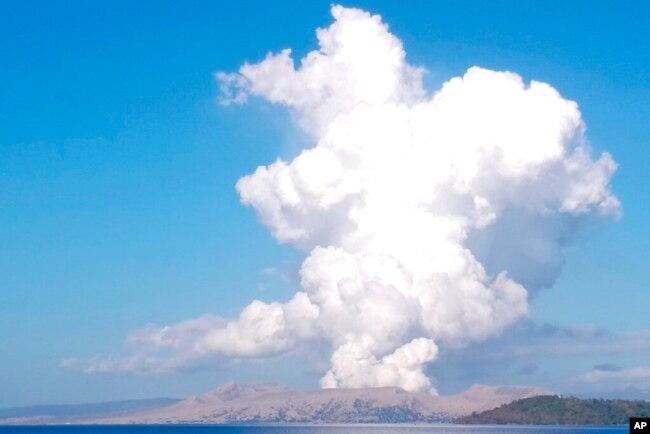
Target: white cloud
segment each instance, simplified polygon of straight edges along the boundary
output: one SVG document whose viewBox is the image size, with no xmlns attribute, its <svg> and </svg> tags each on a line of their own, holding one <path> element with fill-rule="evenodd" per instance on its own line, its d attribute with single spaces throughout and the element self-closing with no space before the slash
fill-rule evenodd
<svg viewBox="0 0 650 434">
<path fill-rule="evenodd" d="M 423 368 L 435 359 L 439 345 L 458 346 L 492 337 L 528 313 L 528 290 L 509 273 L 520 270 L 520 250 L 509 249 L 487 270 L 482 260 L 504 237 L 513 238 L 501 223 L 514 218 L 520 240 L 535 240 L 539 254 L 530 256 L 524 265 L 540 274 L 539 281 L 548 284 L 561 269 L 562 243 L 588 222 L 618 213 L 619 203 L 609 190 L 609 181 L 617 166 L 607 153 L 593 160 L 584 137 L 585 128 L 576 103 L 562 98 L 550 85 L 534 81 L 527 85 L 517 74 L 472 67 L 463 76 L 452 78 L 430 97 L 422 87 L 422 69 L 408 65 L 402 44 L 379 18 L 361 10 L 333 6 L 334 24 L 317 32 L 320 50 L 309 53 L 297 68 L 289 50 L 269 55 L 260 63 L 242 66 L 238 74 L 218 74 L 225 103 L 243 103 L 252 95 L 287 107 L 315 143 L 290 162 L 279 160 L 239 180 L 236 187 L 243 203 L 252 207 L 279 242 L 289 243 L 309 254 L 301 268 L 302 289 L 289 303 L 250 303 L 235 320 L 191 333 L 187 343 L 179 344 L 171 329 L 152 329 L 139 336 L 142 341 L 205 357 L 260 358 L 283 354 L 306 342 L 323 339 L 332 345 L 331 367 L 321 381 L 324 387 L 400 386 L 410 390 L 431 389 Z"/>
<path fill-rule="evenodd" d="M 438 352 L 438 348 L 432 340 L 423 338 L 418 338 L 400 347 L 393 352 L 384 356 L 379 361 L 375 355 L 376 349 L 376 341 L 367 337 L 356 340 L 351 340 L 337 348 L 331 359 L 331 368 L 321 380 L 321 387 L 326 388 L 347 387 L 351 388 L 360 387 L 381 387 L 398 385 L 407 390 L 423 390 L 430 389 L 431 393 L 436 393 L 435 389 L 430 388 L 430 381 L 422 371 L 422 365 L 434 360 Z"/>
<path fill-rule="evenodd" d="M 620 389 L 625 388 L 635 388 L 641 390 L 650 391 L 650 366 L 640 366 L 630 368 L 617 370 L 605 369 L 595 369 L 579 376 L 577 380 L 584 383 L 607 385 Z"/>
</svg>

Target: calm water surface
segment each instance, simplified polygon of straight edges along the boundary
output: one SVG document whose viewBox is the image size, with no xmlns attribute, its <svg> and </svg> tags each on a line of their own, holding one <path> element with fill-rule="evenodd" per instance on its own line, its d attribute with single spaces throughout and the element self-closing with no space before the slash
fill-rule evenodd
<svg viewBox="0 0 650 434">
<path fill-rule="evenodd" d="M 576 427 L 556 426 L 489 426 L 437 425 L 433 426 L 395 425 L 348 425 L 326 426 L 208 426 L 180 426 L 15 426 L 0 426 L 0 434 L 284 434 L 433 434 L 468 434 L 472 433 L 485 434 L 574 434 L 605 434 L 626 433 L 630 432 L 627 427 L 606 427 L 580 426 Z"/>
</svg>

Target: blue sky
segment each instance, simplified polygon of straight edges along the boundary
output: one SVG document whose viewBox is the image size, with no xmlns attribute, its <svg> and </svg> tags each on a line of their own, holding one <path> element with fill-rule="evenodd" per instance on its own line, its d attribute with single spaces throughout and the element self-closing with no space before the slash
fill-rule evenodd
<svg viewBox="0 0 650 434">
<path fill-rule="evenodd" d="M 215 369 L 159 375 L 87 375 L 58 367 L 62 360 L 72 357 L 88 358 L 121 352 L 125 335 L 148 324 L 169 324 L 206 314 L 233 317 L 255 297 L 264 301 L 289 299 L 298 287 L 296 273 L 305 255 L 272 239 L 249 208 L 242 206 L 234 187 L 239 178 L 280 157 L 291 158 L 310 143 L 283 109 L 260 101 L 243 106 L 220 107 L 215 71 L 236 71 L 243 62 L 259 62 L 268 53 L 292 47 L 297 58 L 316 48 L 314 29 L 330 25 L 329 2 L 70 2 L 3 2 L 0 6 L 0 305 L 0 407 L 158 396 L 182 396 L 203 392 L 226 381 L 278 381 L 302 388 L 316 388 L 322 367 L 308 358 L 291 358 L 260 365 L 222 365 Z M 590 228 L 568 252 L 564 272 L 553 287 L 543 291 L 532 301 L 530 319 L 499 338 L 466 350 L 465 355 L 500 354 L 529 340 L 553 345 L 570 334 L 599 348 L 650 329 L 647 252 L 650 230 L 647 174 L 650 133 L 650 54 L 649 5 L 644 2 L 514 2 L 374 2 L 344 4 L 378 13 L 404 43 L 409 64 L 425 66 L 429 91 L 473 65 L 516 72 L 525 78 L 551 83 L 565 98 L 577 101 L 588 129 L 586 134 L 596 152 L 609 151 L 619 167 L 611 185 L 623 205 L 622 219 Z M 623 348 L 620 352 L 595 351 L 556 360 L 543 351 L 523 358 L 518 366 L 505 366 L 497 357 L 487 370 L 484 361 L 453 369 L 455 355 L 445 355 L 440 366 L 429 369 L 441 392 L 454 392 L 474 383 L 534 383 L 557 390 L 566 386 L 566 380 L 605 363 L 622 370 L 650 365 L 649 352 Z"/>
</svg>

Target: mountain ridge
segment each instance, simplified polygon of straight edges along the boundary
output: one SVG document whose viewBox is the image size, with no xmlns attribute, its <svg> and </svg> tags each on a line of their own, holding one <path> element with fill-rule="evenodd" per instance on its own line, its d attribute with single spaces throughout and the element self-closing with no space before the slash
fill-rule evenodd
<svg viewBox="0 0 650 434">
<path fill-rule="evenodd" d="M 7 421 L 32 420 L 64 420 L 67 418 L 73 418 L 103 416 L 110 414 L 114 414 L 133 413 L 133 412 L 168 406 L 183 401 L 179 398 L 150 398 L 146 399 L 138 399 L 107 401 L 102 402 L 79 404 L 49 404 L 0 408 L 0 423 L 6 423 Z"/>
<path fill-rule="evenodd" d="M 357 389 L 322 389 L 314 391 L 296 391 L 282 385 L 270 383 L 249 385 L 234 383 L 227 383 L 217 389 L 202 395 L 194 396 L 169 406 L 116 417 L 88 420 L 83 423 L 119 424 L 202 423 L 218 424 L 223 423 L 365 423 L 450 422 L 456 417 L 495 408 L 505 403 L 525 397 L 550 394 L 548 390 L 527 386 L 506 386 L 496 387 L 477 385 L 462 393 L 450 396 L 435 396 L 422 393 L 412 393 L 396 387 L 388 387 Z"/>
</svg>

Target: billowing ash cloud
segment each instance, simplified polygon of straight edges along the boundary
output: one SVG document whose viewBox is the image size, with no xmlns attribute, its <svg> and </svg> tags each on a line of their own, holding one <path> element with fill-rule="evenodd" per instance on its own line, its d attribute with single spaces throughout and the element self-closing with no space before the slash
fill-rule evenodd
<svg viewBox="0 0 650 434">
<path fill-rule="evenodd" d="M 519 75 L 471 67 L 463 76 L 450 79 L 432 96 L 422 88 L 423 69 L 407 65 L 403 46 L 378 16 L 334 5 L 332 26 L 317 31 L 319 50 L 309 53 L 296 68 L 289 49 L 269 56 L 258 64 L 244 65 L 236 74 L 218 73 L 225 103 L 243 103 L 252 95 L 287 107 L 315 143 L 290 162 L 279 160 L 239 180 L 236 187 L 244 204 L 251 206 L 278 241 L 294 245 L 308 254 L 300 270 L 302 290 L 286 303 L 253 302 L 233 321 L 187 330 L 187 324 L 138 332 L 137 338 L 151 348 L 174 352 L 170 358 L 153 359 L 171 366 L 215 356 L 256 359 L 281 355 L 312 341 L 326 341 L 332 348 L 330 367 L 321 380 L 322 387 L 400 386 L 411 391 L 432 389 L 423 367 L 436 359 L 439 345 L 458 346 L 492 337 L 528 313 L 528 291 L 550 285 L 562 267 L 562 246 L 587 224 L 618 213 L 619 203 L 609 190 L 609 181 L 617 166 L 607 153 L 593 160 L 584 136 L 585 128 L 576 103 L 563 99 L 553 87 L 539 82 L 524 83 Z"/>
</svg>

